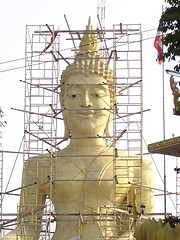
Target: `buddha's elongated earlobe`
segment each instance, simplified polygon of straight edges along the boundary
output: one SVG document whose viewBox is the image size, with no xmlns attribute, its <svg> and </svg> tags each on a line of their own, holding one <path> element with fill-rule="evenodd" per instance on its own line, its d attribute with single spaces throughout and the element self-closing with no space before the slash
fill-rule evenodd
<svg viewBox="0 0 180 240">
<path fill-rule="evenodd" d="M 109 116 L 105 130 L 106 137 L 109 138 L 111 137 L 111 133 L 112 121 L 113 117 L 111 112 L 109 115 Z"/>
<path fill-rule="evenodd" d="M 64 138 L 68 138 L 70 136 L 70 132 L 67 121 L 66 116 L 66 114 L 63 114 L 64 122 Z"/>
<path fill-rule="evenodd" d="M 61 91 L 60 96 L 60 101 L 62 113 L 64 121 L 64 138 L 68 138 L 70 134 L 70 132 L 67 121 L 66 116 L 64 109 L 65 109 L 64 100 L 64 93 L 63 95 Z"/>
</svg>

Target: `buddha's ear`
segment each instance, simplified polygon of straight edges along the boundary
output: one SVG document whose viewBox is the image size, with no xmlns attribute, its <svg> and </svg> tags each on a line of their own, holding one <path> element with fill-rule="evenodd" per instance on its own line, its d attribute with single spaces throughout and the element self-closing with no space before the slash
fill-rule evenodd
<svg viewBox="0 0 180 240">
<path fill-rule="evenodd" d="M 105 130 L 105 133 L 107 138 L 111 136 L 112 124 L 113 114 L 111 113 L 109 113 L 109 115 L 107 123 Z"/>
<path fill-rule="evenodd" d="M 64 94 L 63 96 L 62 92 L 60 92 L 60 101 L 61 109 L 64 109 Z"/>
<path fill-rule="evenodd" d="M 66 117 L 66 115 L 63 110 L 62 113 L 64 121 L 64 138 L 68 138 L 70 134 L 70 129 L 69 131 L 68 123 Z M 62 111 L 65 107 L 64 102 L 64 93 L 63 95 L 61 91 L 60 94 L 60 101 L 61 109 Z"/>
</svg>

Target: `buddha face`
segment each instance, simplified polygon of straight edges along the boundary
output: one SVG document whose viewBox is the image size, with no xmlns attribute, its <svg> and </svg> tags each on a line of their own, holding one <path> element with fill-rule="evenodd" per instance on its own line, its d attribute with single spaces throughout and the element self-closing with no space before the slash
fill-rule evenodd
<svg viewBox="0 0 180 240">
<path fill-rule="evenodd" d="M 108 85 L 106 85 L 106 80 L 102 77 L 94 74 L 87 77 L 78 75 L 70 76 L 66 82 L 64 91 L 64 95 L 61 99 L 62 108 L 66 108 L 63 113 L 66 119 L 67 125 L 70 132 L 72 136 L 77 136 L 81 137 L 86 136 L 97 136 L 97 134 L 103 137 L 108 120 L 110 112 L 108 111 L 110 108 L 110 97 Z"/>
</svg>

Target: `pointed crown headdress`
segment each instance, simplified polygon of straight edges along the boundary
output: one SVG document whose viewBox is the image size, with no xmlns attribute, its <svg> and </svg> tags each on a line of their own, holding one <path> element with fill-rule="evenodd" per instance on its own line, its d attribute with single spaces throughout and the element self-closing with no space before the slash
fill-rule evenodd
<svg viewBox="0 0 180 240">
<path fill-rule="evenodd" d="M 90 74 L 96 74 L 101 76 L 108 81 L 108 82 L 113 80 L 113 72 L 105 62 L 100 52 L 100 48 L 96 34 L 92 31 L 92 27 L 91 22 L 89 17 L 88 25 L 82 38 L 79 47 L 79 51 L 75 56 L 74 62 L 66 67 L 66 68 L 62 73 L 61 80 L 62 84 L 66 82 L 67 78 L 73 75 L 78 75 L 78 74 L 82 75 L 87 76 Z"/>
</svg>

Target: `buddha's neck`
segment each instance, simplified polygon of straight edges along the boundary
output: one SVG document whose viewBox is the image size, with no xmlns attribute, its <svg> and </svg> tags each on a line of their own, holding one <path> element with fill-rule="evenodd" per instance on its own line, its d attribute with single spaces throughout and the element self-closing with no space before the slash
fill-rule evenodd
<svg viewBox="0 0 180 240">
<path fill-rule="evenodd" d="M 73 147 L 77 147 L 86 148 L 86 147 L 91 148 L 97 148 L 102 147 L 102 148 L 106 146 L 104 138 L 100 137 L 73 137 L 72 135 L 69 146 Z"/>
</svg>

